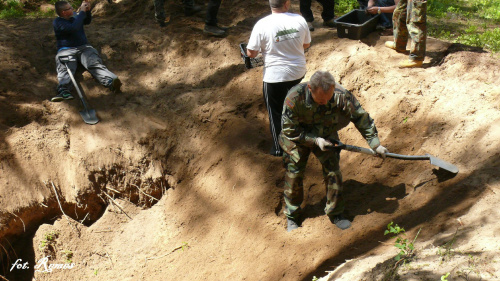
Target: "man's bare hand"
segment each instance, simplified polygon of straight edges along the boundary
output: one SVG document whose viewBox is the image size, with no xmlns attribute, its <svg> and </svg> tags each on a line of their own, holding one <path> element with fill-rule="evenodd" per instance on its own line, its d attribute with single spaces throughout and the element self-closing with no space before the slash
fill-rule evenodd
<svg viewBox="0 0 500 281">
<path fill-rule="evenodd" d="M 367 10 L 368 13 L 373 14 L 377 14 L 378 12 L 379 7 L 368 7 Z"/>
</svg>

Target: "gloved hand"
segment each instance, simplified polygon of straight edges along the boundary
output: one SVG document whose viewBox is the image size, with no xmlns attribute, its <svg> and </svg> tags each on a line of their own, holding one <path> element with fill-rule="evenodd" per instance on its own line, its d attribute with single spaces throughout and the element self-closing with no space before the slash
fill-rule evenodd
<svg viewBox="0 0 500 281">
<path fill-rule="evenodd" d="M 376 153 L 379 154 L 384 160 L 386 157 L 386 155 L 385 154 L 389 152 L 388 149 L 381 145 L 379 145 L 375 150 Z"/>
<path fill-rule="evenodd" d="M 326 140 L 323 138 L 318 137 L 317 139 L 316 137 L 315 144 L 323 151 L 327 151 L 329 147 L 332 147 L 333 145 L 330 141 Z"/>
</svg>

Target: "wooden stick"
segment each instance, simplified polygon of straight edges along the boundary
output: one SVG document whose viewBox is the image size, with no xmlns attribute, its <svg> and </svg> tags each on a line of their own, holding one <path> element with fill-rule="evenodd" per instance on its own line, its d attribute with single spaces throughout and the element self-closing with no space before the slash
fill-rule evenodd
<svg viewBox="0 0 500 281">
<path fill-rule="evenodd" d="M 122 193 L 110 187 L 106 186 L 104 187 L 116 193 L 120 194 Z"/>
<path fill-rule="evenodd" d="M 70 219 L 65 213 L 60 202 L 57 191 L 53 182 L 51 181 L 52 186 L 54 190 L 56 197 L 57 200 L 61 211 L 65 217 L 68 221 L 71 226 L 75 229 L 78 235 L 79 238 L 81 234 L 80 232 L 76 226 L 72 224 Z"/>
<path fill-rule="evenodd" d="M 158 257 L 150 257 L 146 258 L 146 262 L 148 260 L 152 260 L 161 258 L 169 255 L 178 250 L 182 248 L 184 246 L 180 246 L 173 249 L 173 250 L 168 253 Z"/>
<path fill-rule="evenodd" d="M 80 221 L 81 224 L 83 224 L 83 223 L 89 214 L 88 212 L 85 217 L 84 216 L 83 220 Z"/>
<path fill-rule="evenodd" d="M 159 201 L 158 199 L 144 192 L 136 185 L 131 183 L 131 185 L 135 186 L 140 192 L 149 197 L 157 201 Z"/>
<path fill-rule="evenodd" d="M 21 220 L 22 224 L 23 224 L 24 232 L 26 232 L 26 229 L 24 221 L 17 215 L 15 213 L 11 212 L 8 212 L 12 214 Z"/>
<path fill-rule="evenodd" d="M 105 195 L 110 199 L 112 203 L 120 209 L 125 215 L 131 219 L 132 219 L 123 209 L 119 204 L 115 202 L 115 201 L 111 196 L 104 192 Z"/>
</svg>

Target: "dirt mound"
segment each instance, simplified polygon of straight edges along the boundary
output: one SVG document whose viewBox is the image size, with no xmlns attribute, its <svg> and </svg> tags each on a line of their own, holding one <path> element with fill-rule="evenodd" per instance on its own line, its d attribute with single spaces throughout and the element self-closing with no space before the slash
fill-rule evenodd
<svg viewBox="0 0 500 281">
<path fill-rule="evenodd" d="M 266 109 L 261 94 L 262 68 L 246 70 L 239 56 L 238 44 L 247 41 L 254 23 L 269 12 L 267 1 L 223 1 L 219 18 L 222 25 L 231 27 L 225 39 L 203 36 L 204 18 L 182 16 L 181 7 L 171 2 L 167 5 L 171 23 L 161 30 L 154 21 L 151 1 L 122 0 L 109 5 L 106 0 L 96 4 L 93 23 L 85 29 L 90 43 L 100 51 L 107 66 L 121 78 L 124 84 L 122 94 L 112 94 L 95 82 L 87 72 L 78 71 L 76 78 L 101 120 L 95 127 L 84 124 L 79 115 L 80 105 L 77 100 L 54 104 L 47 100 L 56 92 L 55 43 L 50 19 L 0 21 L 0 233 L 2 249 L 2 275 L 14 280 L 89 280 L 98 277 L 104 280 L 176 280 L 309 280 L 334 269 L 348 259 L 373 254 L 386 257 L 379 241 L 387 241 L 383 234 L 387 224 L 393 220 L 413 234 L 422 226 L 420 240 L 429 241 L 439 233 L 456 229 L 456 220 L 481 204 L 488 210 L 495 205 L 481 197 L 499 191 L 498 171 L 500 164 L 500 112 L 499 61 L 487 53 L 430 38 L 424 68 L 402 70 L 395 67 L 405 56 L 384 48 L 385 37 L 374 33 L 362 40 L 338 39 L 336 29 L 319 28 L 312 33 L 312 46 L 306 55 L 308 66 L 305 82 L 315 70 L 328 69 L 345 88 L 352 91 L 375 120 L 383 143 L 392 152 L 411 155 L 430 154 L 457 165 L 461 172 L 454 178 L 424 161 L 383 160 L 359 154 L 343 152 L 341 164 L 345 185 L 348 215 L 353 221 L 353 228 L 341 232 L 323 215 L 324 193 L 320 164 L 311 157 L 304 184 L 307 218 L 300 229 L 291 234 L 286 232 L 282 198 L 284 170 L 280 159 L 266 154 L 270 146 Z M 341 141 L 367 147 L 354 127 L 350 126 L 341 132 Z M 34 266 L 50 254 L 48 264 L 67 264 L 48 273 L 35 272 Z M 17 258 L 30 265 L 29 269 L 11 269 Z M 498 228 L 498 224 L 485 220 L 489 227 Z M 313 10 L 319 16 L 321 9 L 316 3 Z M 298 2 L 294 1 L 291 8 L 298 12 Z M 469 240 L 481 237 L 470 233 Z M 483 219 L 480 211 L 473 219 Z"/>
</svg>

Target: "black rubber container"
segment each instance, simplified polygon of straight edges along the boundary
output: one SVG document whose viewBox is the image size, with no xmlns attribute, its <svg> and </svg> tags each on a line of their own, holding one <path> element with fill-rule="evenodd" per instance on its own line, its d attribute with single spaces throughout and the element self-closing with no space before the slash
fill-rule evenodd
<svg viewBox="0 0 500 281">
<path fill-rule="evenodd" d="M 364 10 L 356 9 L 336 19 L 338 38 L 346 38 L 358 40 L 367 36 L 367 35 L 375 30 L 379 20 L 379 14 L 375 15 L 367 14 Z"/>
</svg>

